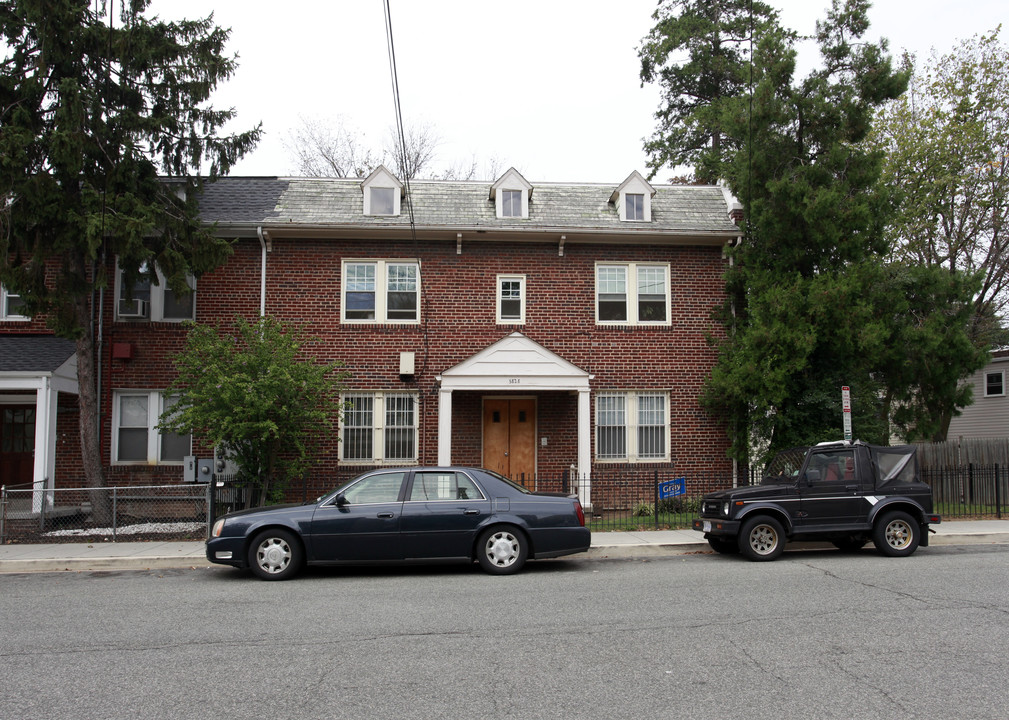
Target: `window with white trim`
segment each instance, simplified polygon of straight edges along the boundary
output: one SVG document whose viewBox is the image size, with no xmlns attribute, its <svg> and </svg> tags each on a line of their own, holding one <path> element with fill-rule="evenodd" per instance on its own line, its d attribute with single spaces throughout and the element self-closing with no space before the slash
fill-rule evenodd
<svg viewBox="0 0 1009 720">
<path fill-rule="evenodd" d="M 1000 397 L 1005 395 L 1004 371 L 998 371 L 996 372 L 989 372 L 985 373 L 985 397 Z"/>
<path fill-rule="evenodd" d="M 369 214 L 374 215 L 385 215 L 387 216 L 398 215 L 395 200 L 396 189 L 391 187 L 369 187 L 368 190 L 370 195 Z"/>
<path fill-rule="evenodd" d="M 10 293 L 0 284 L 0 320 L 28 320 L 29 318 L 20 311 L 24 303 L 18 294 Z"/>
<path fill-rule="evenodd" d="M 599 324 L 645 325 L 670 325 L 670 289 L 668 264 L 649 264 L 627 263 L 623 264 L 600 264 L 596 266 L 596 319 Z"/>
<path fill-rule="evenodd" d="M 419 302 L 420 290 L 419 265 L 416 261 L 343 261 L 342 301 L 342 320 L 349 322 L 365 322 L 414 323 L 419 321 Z"/>
<path fill-rule="evenodd" d="M 177 397 L 165 395 L 157 391 L 120 390 L 114 392 L 113 411 L 112 455 L 114 464 L 181 464 L 186 456 L 191 454 L 192 445 L 191 436 L 159 431 L 158 424 L 161 414 L 170 409 L 177 401 Z"/>
<path fill-rule="evenodd" d="M 129 293 L 123 286 L 124 278 L 122 270 L 117 267 L 115 290 L 115 314 L 117 320 L 148 320 L 162 322 L 181 322 L 195 319 L 196 282 L 192 276 L 187 276 L 186 282 L 190 289 L 189 293 L 177 293 L 172 290 L 160 270 L 156 270 L 158 282 L 154 284 L 148 275 L 146 265 L 141 265 L 140 274 Z"/>
<path fill-rule="evenodd" d="M 344 396 L 344 410 L 342 419 L 340 448 L 341 460 L 350 463 L 403 463 L 416 462 L 418 455 L 417 396 L 409 393 L 375 392 L 371 393 L 352 393 Z"/>
<path fill-rule="evenodd" d="M 645 220 L 645 196 L 641 193 L 627 193 L 624 195 L 625 201 L 625 215 L 624 219 L 630 221 L 641 221 Z"/>
<path fill-rule="evenodd" d="M 525 275 L 498 275 L 497 280 L 497 324 L 523 324 L 525 320 Z"/>
<path fill-rule="evenodd" d="M 502 217 L 523 217 L 523 206 L 522 201 L 523 191 L 519 190 L 502 190 L 502 213 Z"/>
<path fill-rule="evenodd" d="M 601 393 L 596 396 L 596 459 L 602 461 L 646 462 L 669 461 L 669 426 L 668 397 L 667 393 L 643 392 Z"/>
</svg>

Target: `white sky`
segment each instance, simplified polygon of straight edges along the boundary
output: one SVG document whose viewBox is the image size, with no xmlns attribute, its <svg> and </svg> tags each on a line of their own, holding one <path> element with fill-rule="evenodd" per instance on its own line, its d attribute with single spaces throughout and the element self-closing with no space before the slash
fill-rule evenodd
<svg viewBox="0 0 1009 720">
<path fill-rule="evenodd" d="M 637 48 L 650 28 L 657 0 L 511 0 L 503 3 L 480 0 L 390 0 L 403 119 L 407 126 L 428 125 L 439 140 L 434 167 L 468 166 L 474 158 L 482 171 L 494 165 L 499 174 L 514 165 L 530 182 L 621 182 L 633 170 L 646 170 L 642 141 L 652 133 L 659 94 L 655 86 L 640 87 Z M 293 173 L 296 164 L 283 144 L 303 116 L 356 128 L 366 145 L 381 148 L 395 123 L 382 0 L 290 0 L 286 4 L 258 0 L 154 0 L 153 9 L 165 19 L 203 16 L 213 8 L 216 24 L 232 29 L 229 51 L 240 55 L 238 73 L 215 93 L 213 105 L 238 109 L 238 130 L 262 121 L 265 133 L 260 145 L 233 169 L 232 175 L 284 175 Z M 1003 21 L 1009 27 L 1009 7 L 1004 0 L 877 0 L 870 12 L 870 38 L 887 37 L 895 58 L 906 48 L 924 58 L 933 47 L 944 54 L 959 40 L 990 31 Z M 829 0 L 767 0 L 781 10 L 783 24 L 808 35 L 829 6 Z"/>
</svg>

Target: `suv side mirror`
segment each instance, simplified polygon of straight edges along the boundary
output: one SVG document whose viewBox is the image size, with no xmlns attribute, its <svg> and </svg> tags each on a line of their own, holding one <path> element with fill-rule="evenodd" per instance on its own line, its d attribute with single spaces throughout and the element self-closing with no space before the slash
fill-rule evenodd
<svg viewBox="0 0 1009 720">
<path fill-rule="evenodd" d="M 819 482 L 821 478 L 820 470 L 816 469 L 808 469 L 804 474 L 804 478 L 807 485 L 811 485 L 816 482 Z"/>
</svg>

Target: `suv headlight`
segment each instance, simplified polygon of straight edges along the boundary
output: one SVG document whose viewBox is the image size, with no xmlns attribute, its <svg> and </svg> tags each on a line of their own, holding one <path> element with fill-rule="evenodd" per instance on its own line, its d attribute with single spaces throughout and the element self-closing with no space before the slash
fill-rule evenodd
<svg viewBox="0 0 1009 720">
<path fill-rule="evenodd" d="M 222 531 L 226 521 L 224 518 L 223 518 L 216 521 L 212 529 L 212 533 L 211 533 L 213 537 L 219 537 Z"/>
<path fill-rule="evenodd" d="M 727 501 L 723 503 L 721 510 L 724 517 L 729 517 L 730 507 L 730 503 Z"/>
</svg>

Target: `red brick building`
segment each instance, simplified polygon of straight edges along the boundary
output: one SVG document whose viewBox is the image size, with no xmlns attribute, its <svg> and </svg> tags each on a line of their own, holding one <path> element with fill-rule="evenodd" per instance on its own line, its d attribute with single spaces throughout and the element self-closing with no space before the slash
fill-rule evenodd
<svg viewBox="0 0 1009 720">
<path fill-rule="evenodd" d="M 532 184 L 512 169 L 494 183 L 413 181 L 408 186 L 381 167 L 365 179 L 225 178 L 207 187 L 201 202 L 203 219 L 236 244 L 227 264 L 192 282 L 195 292 L 184 298 L 159 285 L 136 286 L 128 302 L 116 272 L 116 287 L 95 300 L 99 304 L 102 443 L 110 484 L 150 484 L 182 481 L 184 456 L 212 453 L 196 439 L 158 434 L 155 421 L 169 399 L 161 393 L 173 377 L 171 358 L 184 344 L 182 321 L 212 322 L 264 313 L 309 326 L 327 360 L 342 360 L 350 374 L 345 418 L 310 483 L 321 490 L 356 470 L 380 465 L 461 464 L 487 466 L 530 483 L 572 472 L 587 477 L 598 467 L 674 465 L 679 473 L 731 471 L 724 430 L 700 408 L 697 395 L 716 357 L 706 338 L 721 331 L 711 314 L 724 302 L 724 247 L 738 239 L 735 201 L 719 186 L 653 186 L 635 172 L 621 184 Z M 17 316 L 17 298 L 4 296 L 0 325 L 0 410 L 5 418 L 4 483 L 36 480 L 63 487 L 81 483 L 78 469 L 72 346 L 45 336 L 41 322 Z M 15 459 L 7 436 L 28 447 L 28 426 L 46 461 Z M 49 344 L 47 354 L 13 347 L 27 337 Z"/>
</svg>

